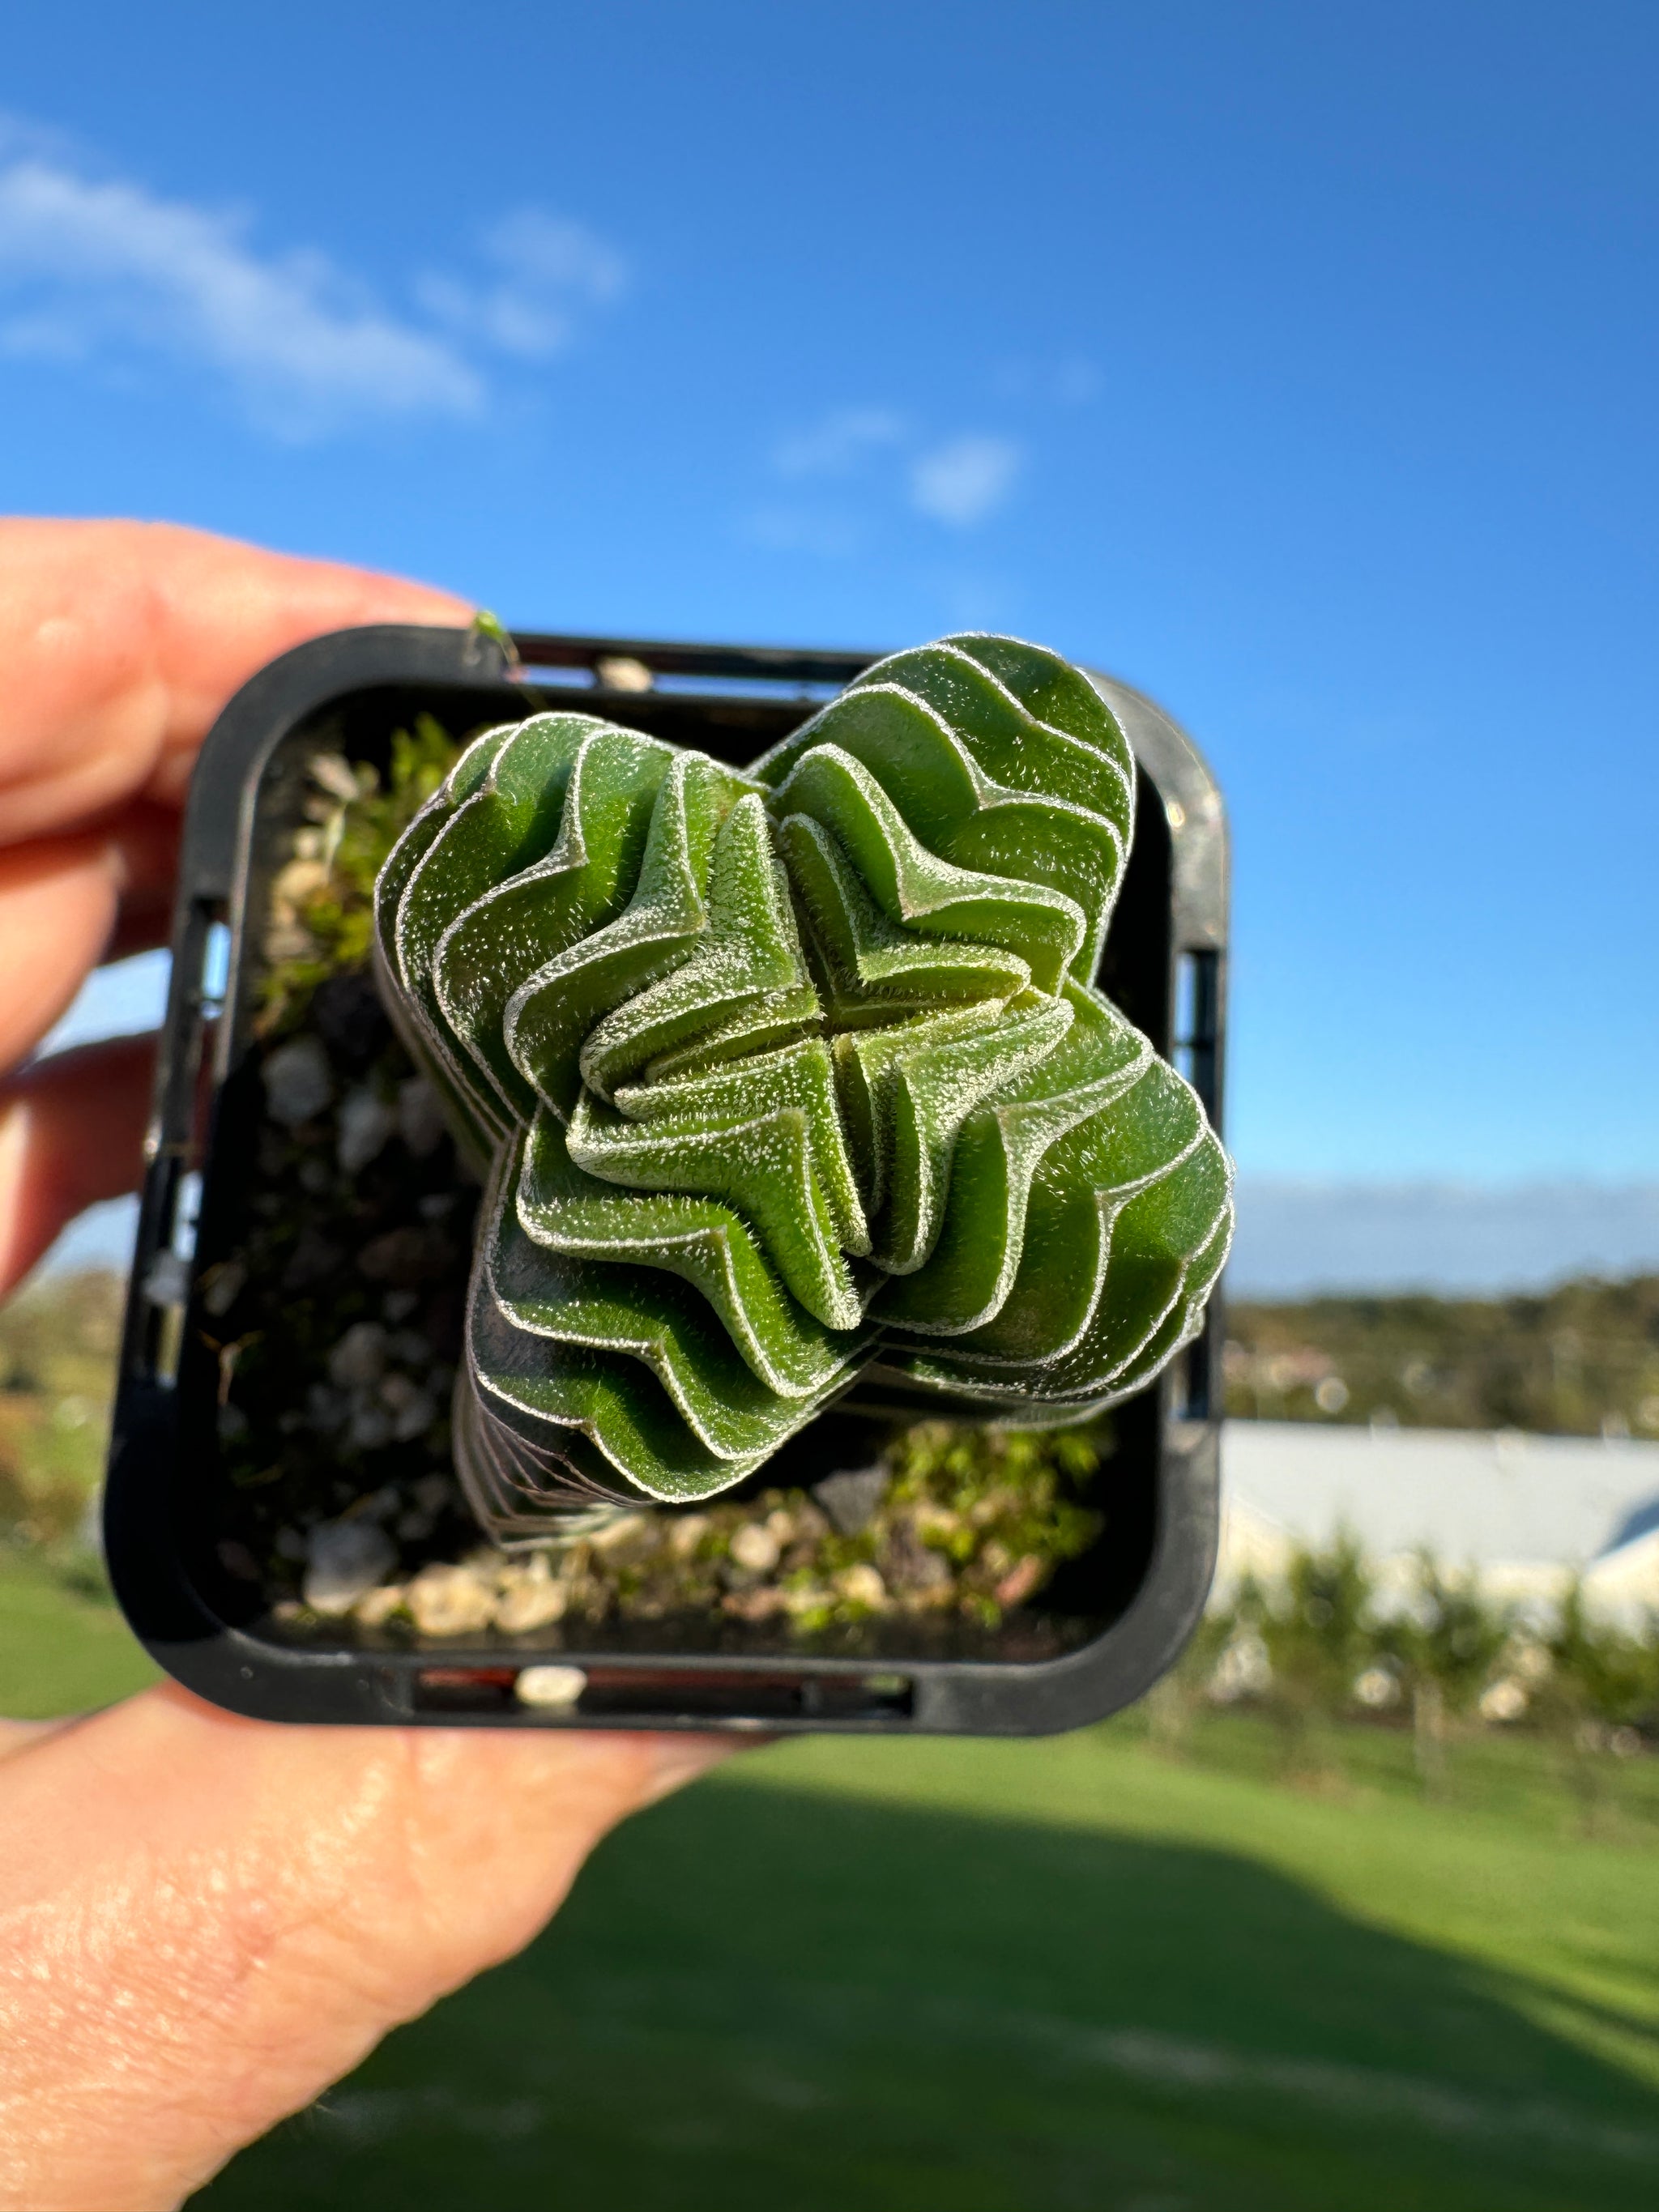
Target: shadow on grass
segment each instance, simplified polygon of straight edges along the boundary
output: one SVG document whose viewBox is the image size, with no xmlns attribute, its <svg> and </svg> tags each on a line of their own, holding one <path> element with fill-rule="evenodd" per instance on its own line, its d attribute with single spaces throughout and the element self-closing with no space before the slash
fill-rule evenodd
<svg viewBox="0 0 1659 2212">
<path fill-rule="evenodd" d="M 636 2212 L 1529 2212 L 1650 2208 L 1659 2197 L 1659 2095 L 1529 2022 L 1506 2000 L 1501 1977 L 1349 1920 L 1310 1891 L 1245 1858 L 1219 1851 L 726 1784 L 704 1786 L 636 1821 L 603 1849 L 554 1929 L 528 1951 L 398 2034 L 327 2101 L 246 2154 L 193 2203 L 198 2212 L 404 2211 L 411 2203 L 503 2212 L 581 2203 Z"/>
</svg>

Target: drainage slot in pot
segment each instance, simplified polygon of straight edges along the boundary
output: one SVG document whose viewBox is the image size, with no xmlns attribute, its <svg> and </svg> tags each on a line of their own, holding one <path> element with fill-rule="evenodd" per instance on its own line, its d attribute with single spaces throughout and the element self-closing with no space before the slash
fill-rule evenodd
<svg viewBox="0 0 1659 2212">
<path fill-rule="evenodd" d="M 590 1670 L 577 1706 L 582 1716 L 625 1717 L 696 1717 L 737 1726 L 789 1720 L 831 1722 L 882 1717 L 909 1717 L 914 1707 L 914 1686 L 908 1677 L 894 1674 L 859 1675 L 619 1668 Z"/>
<path fill-rule="evenodd" d="M 526 1667 L 426 1667 L 413 1677 L 411 1705 L 417 1713 L 576 1715 L 586 1718 L 705 1720 L 717 1725 L 759 1727 L 784 1721 L 833 1723 L 882 1717 L 908 1718 L 914 1711 L 914 1684 L 907 1675 L 884 1673 L 863 1675 L 609 1668 L 586 1669 L 563 1664 L 535 1664 Z"/>
<path fill-rule="evenodd" d="M 215 1051 L 228 981 L 230 938 L 222 901 L 197 901 L 187 914 L 170 988 L 169 1033 L 175 1043 L 166 1066 L 158 1127 L 152 1135 L 152 1162 L 142 1203 L 137 1248 L 143 1262 L 123 1356 L 125 1370 L 168 1389 L 177 1384 L 193 1273 L 203 1188 L 202 1164 L 207 1150 L 216 1080 Z"/>
<path fill-rule="evenodd" d="M 514 1707 L 514 1686 L 520 1670 L 514 1668 L 423 1668 L 415 1678 L 412 1702 L 416 1711 L 464 1713 L 503 1712 Z"/>
</svg>

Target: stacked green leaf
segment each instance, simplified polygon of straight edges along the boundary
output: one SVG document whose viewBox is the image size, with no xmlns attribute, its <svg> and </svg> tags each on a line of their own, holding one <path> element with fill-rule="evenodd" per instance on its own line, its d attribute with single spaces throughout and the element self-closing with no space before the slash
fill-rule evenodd
<svg viewBox="0 0 1659 2212">
<path fill-rule="evenodd" d="M 544 714 L 478 738 L 391 854 L 376 889 L 383 990 L 489 1183 L 458 1400 L 458 1459 L 476 1510 L 498 1536 L 544 1534 L 547 1514 L 589 1498 L 693 1502 L 743 1480 L 832 1400 L 935 1408 L 1027 1424 L 1079 1419 L 1142 1388 L 1195 1332 L 1231 1237 L 1230 1169 L 1194 1092 L 1092 985 L 1133 830 L 1134 766 L 1124 736 L 1091 684 L 1054 655 L 1006 638 L 964 635 L 880 662 L 746 773 L 580 714 Z"/>
</svg>

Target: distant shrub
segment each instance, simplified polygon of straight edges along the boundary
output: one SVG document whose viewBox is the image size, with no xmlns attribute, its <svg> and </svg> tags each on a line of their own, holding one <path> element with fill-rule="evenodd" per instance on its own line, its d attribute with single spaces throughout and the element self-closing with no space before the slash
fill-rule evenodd
<svg viewBox="0 0 1659 2212">
<path fill-rule="evenodd" d="M 64 1544 L 80 1531 L 101 1475 L 125 1294 L 121 1280 L 109 1270 L 90 1270 L 38 1279 L 0 1311 L 0 1540 L 23 1546 Z"/>
</svg>

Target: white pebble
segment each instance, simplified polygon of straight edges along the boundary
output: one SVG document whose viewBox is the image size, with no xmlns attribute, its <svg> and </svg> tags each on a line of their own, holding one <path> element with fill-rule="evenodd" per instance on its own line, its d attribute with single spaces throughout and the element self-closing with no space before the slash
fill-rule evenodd
<svg viewBox="0 0 1659 2212">
<path fill-rule="evenodd" d="M 595 1550 L 604 1553 L 622 1550 L 648 1532 L 652 1525 L 644 1514 L 629 1512 L 619 1515 L 592 1531 L 588 1540 Z"/>
<path fill-rule="evenodd" d="M 521 1703 L 541 1709 L 574 1707 L 586 1686 L 586 1675 L 580 1668 L 549 1664 L 524 1668 L 517 1676 L 514 1692 Z"/>
<path fill-rule="evenodd" d="M 675 1557 L 681 1559 L 691 1558 L 712 1524 L 707 1515 L 694 1512 L 675 1517 L 669 1524 L 669 1546 Z"/>
<path fill-rule="evenodd" d="M 397 1561 L 396 1547 L 382 1528 L 367 1518 L 319 1523 L 310 1531 L 307 1544 L 307 1562 L 301 1589 L 305 1601 L 313 1611 L 330 1616 L 345 1614 L 382 1579 Z"/>
<path fill-rule="evenodd" d="M 326 1054 L 318 1038 L 301 1036 L 276 1048 L 265 1061 L 261 1073 L 270 1117 L 287 1127 L 297 1127 L 323 1112 L 331 1103 L 334 1094 L 332 1077 Z"/>
<path fill-rule="evenodd" d="M 747 1523 L 738 1528 L 732 1537 L 729 1548 L 732 1559 L 744 1571 L 765 1574 L 776 1566 L 781 1554 L 781 1548 L 777 1538 L 763 1523 Z"/>
<path fill-rule="evenodd" d="M 568 1601 L 568 1586 L 552 1577 L 544 1558 L 538 1557 L 526 1566 L 510 1567 L 501 1575 L 495 1620 L 498 1627 L 507 1633 L 522 1633 L 551 1624 L 563 1618 Z"/>
<path fill-rule="evenodd" d="M 418 1632 L 431 1636 L 451 1636 L 481 1631 L 489 1626 L 495 1609 L 495 1590 L 466 1566 L 433 1564 L 422 1570 L 407 1588 L 407 1603 Z"/>
<path fill-rule="evenodd" d="M 636 658 L 630 656 L 607 656 L 595 663 L 595 675 L 599 684 L 605 688 L 634 693 L 647 692 L 654 687 L 654 678 L 650 668 Z"/>
<path fill-rule="evenodd" d="M 380 1324 L 364 1322 L 355 1324 L 340 1339 L 329 1357 L 328 1370 L 331 1382 L 342 1389 L 366 1388 L 378 1382 L 386 1369 L 387 1333 Z"/>
<path fill-rule="evenodd" d="M 392 1133 L 397 1122 L 392 1109 L 368 1087 L 356 1089 L 343 1101 L 337 1117 L 337 1160 L 340 1170 L 347 1175 L 356 1175 L 376 1158 Z"/>
<path fill-rule="evenodd" d="M 885 1585 L 878 1571 L 869 1563 L 857 1563 L 842 1571 L 836 1578 L 836 1586 L 842 1595 L 850 1601 L 873 1608 L 881 1606 L 886 1599 Z"/>
<path fill-rule="evenodd" d="M 313 757 L 309 763 L 311 775 L 326 793 L 346 804 L 353 803 L 362 795 L 352 768 L 343 756 L 336 752 L 319 752 Z"/>
<path fill-rule="evenodd" d="M 308 854 L 295 858 L 283 867 L 273 879 L 271 892 L 273 905 L 290 919 L 307 903 L 328 886 L 329 869 L 319 855 Z"/>
</svg>

